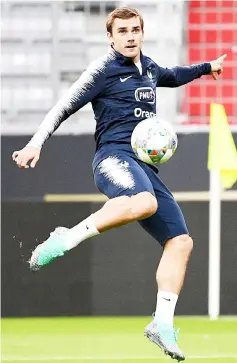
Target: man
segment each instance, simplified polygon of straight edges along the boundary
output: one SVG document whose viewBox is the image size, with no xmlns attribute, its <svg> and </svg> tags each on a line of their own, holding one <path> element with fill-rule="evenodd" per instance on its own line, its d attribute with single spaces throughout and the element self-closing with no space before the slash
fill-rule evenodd
<svg viewBox="0 0 237 363">
<path fill-rule="evenodd" d="M 57 228 L 46 241 L 41 244 L 33 251 L 30 261 L 31 270 L 36 270 L 61 256 L 84 240 L 110 229 L 138 220 L 142 227 L 160 243 L 164 250 L 156 275 L 158 287 L 157 304 L 153 321 L 145 328 L 145 335 L 165 352 L 178 361 L 184 360 L 184 356 L 177 344 L 177 335 L 173 327 L 173 318 L 177 299 L 183 284 L 187 264 L 193 245 L 181 211 L 172 195 L 157 175 L 157 169 L 138 160 L 132 150 L 130 140 L 133 129 L 139 122 L 148 116 L 153 117 L 156 111 L 155 92 L 157 87 L 178 87 L 204 75 L 211 74 L 215 80 L 222 71 L 222 65 L 225 55 L 214 61 L 187 67 L 177 67 L 170 69 L 160 67 L 152 60 L 141 53 L 143 38 L 143 17 L 134 9 L 120 7 L 109 14 L 106 25 L 108 38 L 111 46 L 108 54 L 91 63 L 87 69 L 69 90 L 65 98 L 59 101 L 46 116 L 38 130 L 23 150 L 13 152 L 13 159 L 20 168 L 34 167 L 39 159 L 42 145 L 64 120 L 91 101 L 96 121 L 96 152 L 93 162 L 93 168 L 95 183 L 99 190 L 110 198 L 102 208 L 71 229 L 61 227 Z M 140 96 L 143 88 L 147 90 L 145 98 Z"/>
</svg>

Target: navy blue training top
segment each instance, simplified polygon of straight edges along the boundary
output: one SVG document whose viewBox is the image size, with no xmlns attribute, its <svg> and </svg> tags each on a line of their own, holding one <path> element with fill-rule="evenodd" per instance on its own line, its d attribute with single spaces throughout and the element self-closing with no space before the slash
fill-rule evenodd
<svg viewBox="0 0 237 363">
<path fill-rule="evenodd" d="M 136 125 L 143 119 L 156 115 L 156 87 L 177 87 L 188 83 L 198 78 L 211 72 L 211 63 L 205 63 L 187 66 L 179 66 L 171 68 L 164 68 L 159 66 L 150 58 L 141 53 L 141 58 L 142 74 L 140 74 L 139 69 L 130 58 L 124 56 L 116 51 L 111 47 L 106 55 L 92 62 L 79 78 L 69 89 L 66 96 L 57 102 L 57 103 L 49 112 L 44 119 L 39 128 L 30 141 L 27 146 L 31 146 L 41 148 L 44 143 L 60 125 L 65 120 L 85 105 L 90 102 L 92 103 L 96 125 L 95 137 L 96 145 L 96 153 L 93 165 L 95 168 L 98 163 L 106 154 L 106 150 L 110 150 L 112 145 L 119 149 L 127 149 L 131 150 L 130 141 L 132 132 Z"/>
</svg>

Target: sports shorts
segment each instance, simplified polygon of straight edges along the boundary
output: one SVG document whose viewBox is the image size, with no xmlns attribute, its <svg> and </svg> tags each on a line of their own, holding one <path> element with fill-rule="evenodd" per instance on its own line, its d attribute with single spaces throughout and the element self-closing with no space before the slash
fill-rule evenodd
<svg viewBox="0 0 237 363">
<path fill-rule="evenodd" d="M 125 151 L 118 150 L 113 153 L 110 150 L 110 155 L 106 157 L 97 164 L 94 170 L 94 178 L 95 184 L 101 193 L 105 194 L 109 198 L 113 198 L 121 196 L 130 196 L 135 195 L 141 192 L 149 192 L 156 197 L 158 204 L 158 208 L 155 214 L 138 222 L 147 232 L 159 242 L 161 246 L 164 246 L 167 240 L 180 235 L 189 233 L 181 210 L 174 198 L 172 194 L 161 180 L 158 175 L 157 171 L 149 165 L 139 160 L 132 157 Z"/>
</svg>

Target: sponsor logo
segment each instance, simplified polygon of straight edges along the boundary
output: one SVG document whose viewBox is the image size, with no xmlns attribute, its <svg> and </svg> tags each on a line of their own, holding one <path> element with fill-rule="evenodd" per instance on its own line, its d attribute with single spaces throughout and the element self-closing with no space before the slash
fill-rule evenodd
<svg viewBox="0 0 237 363">
<path fill-rule="evenodd" d="M 134 116 L 138 118 L 142 117 L 143 118 L 150 118 L 156 116 L 156 113 L 142 110 L 141 108 L 135 108 L 134 111 Z"/>
<path fill-rule="evenodd" d="M 141 102 L 143 102 L 153 104 L 155 103 L 155 94 L 154 90 L 150 87 L 145 87 L 141 88 L 137 88 L 135 91 L 135 97 L 136 101 Z"/>
<path fill-rule="evenodd" d="M 120 76 L 120 80 L 122 83 L 126 81 L 133 76 L 129 76 L 125 78 L 121 78 Z"/>
</svg>

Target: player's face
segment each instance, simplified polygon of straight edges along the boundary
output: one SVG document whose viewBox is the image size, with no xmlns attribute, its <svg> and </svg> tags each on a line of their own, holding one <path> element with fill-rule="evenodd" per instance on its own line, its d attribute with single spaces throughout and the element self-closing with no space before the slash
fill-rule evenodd
<svg viewBox="0 0 237 363">
<path fill-rule="evenodd" d="M 133 17 L 129 19 L 121 19 L 115 18 L 112 28 L 112 34 L 108 33 L 108 37 L 110 41 L 113 45 L 114 49 L 123 55 L 127 57 L 132 58 L 137 63 L 140 59 L 140 52 L 144 35 L 141 26 L 139 17 Z"/>
</svg>

